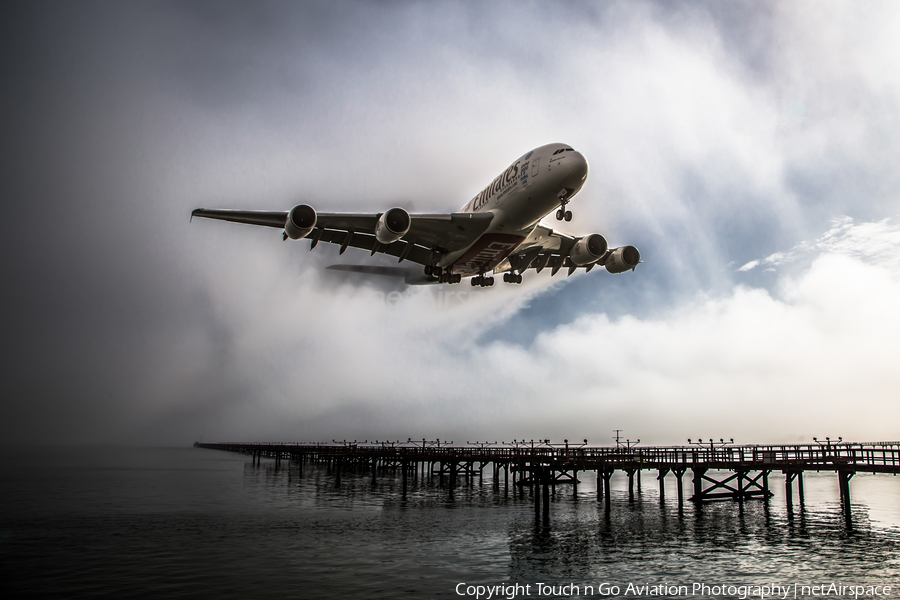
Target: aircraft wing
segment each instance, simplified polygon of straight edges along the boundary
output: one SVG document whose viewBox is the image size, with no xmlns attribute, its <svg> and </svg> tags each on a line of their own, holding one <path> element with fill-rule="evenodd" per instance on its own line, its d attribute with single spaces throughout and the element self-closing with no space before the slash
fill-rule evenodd
<svg viewBox="0 0 900 600">
<path fill-rule="evenodd" d="M 553 276 L 561 268 L 566 265 L 568 255 L 578 238 L 556 231 L 543 225 L 538 225 L 528 238 L 504 261 L 495 268 L 495 272 L 510 270 L 514 270 L 520 273 L 532 268 L 539 272 L 548 266 L 552 268 Z"/>
<path fill-rule="evenodd" d="M 576 264 L 571 255 L 577 243 L 587 236 L 575 237 L 552 229 L 543 225 L 538 225 L 528 238 L 508 257 L 495 268 L 494 272 L 516 271 L 522 273 L 529 269 L 534 269 L 539 273 L 545 268 L 551 268 L 551 275 L 555 275 L 561 268 L 566 268 L 569 276 L 579 268 L 589 271 L 596 265 L 606 266 L 609 271 L 615 273 L 631 269 L 641 260 L 638 250 L 630 246 L 613 249 L 605 249 L 601 257 L 586 264 Z"/>
<path fill-rule="evenodd" d="M 320 242 L 339 244 L 341 254 L 347 247 L 351 247 L 383 253 L 425 265 L 433 264 L 437 254 L 458 250 L 466 247 L 476 240 L 488 227 L 493 217 L 491 213 L 410 214 L 410 230 L 399 240 L 390 244 L 377 244 L 374 234 L 376 224 L 382 213 L 316 213 L 316 226 L 306 237 L 311 240 L 311 249 Z M 199 208 L 193 211 L 192 216 L 284 229 L 288 212 L 250 211 Z"/>
</svg>

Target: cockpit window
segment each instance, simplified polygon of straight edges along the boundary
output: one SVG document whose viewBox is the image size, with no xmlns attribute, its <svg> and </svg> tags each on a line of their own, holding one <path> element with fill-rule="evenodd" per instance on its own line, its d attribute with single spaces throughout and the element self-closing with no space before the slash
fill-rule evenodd
<svg viewBox="0 0 900 600">
<path fill-rule="evenodd" d="M 562 151 L 575 151 L 571 148 L 566 148 Z"/>
</svg>

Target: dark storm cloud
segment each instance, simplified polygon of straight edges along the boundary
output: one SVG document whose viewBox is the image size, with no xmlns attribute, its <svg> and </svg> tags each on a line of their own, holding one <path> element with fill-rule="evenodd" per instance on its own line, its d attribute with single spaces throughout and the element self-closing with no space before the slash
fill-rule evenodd
<svg viewBox="0 0 900 600">
<path fill-rule="evenodd" d="M 145 10 L 130 10 L 116 4 L 75 4 L 7 5 L 4 26 L 6 43 L 15 51 L 3 53 L 10 94 L 4 94 L 4 197 L 6 201 L 2 259 L 8 285 L 2 302 L 9 321 L 4 337 L 10 371 L 3 406 L 9 435 L 88 441 L 94 439 L 128 439 L 120 427 L 142 417 L 135 404 L 151 387 L 158 391 L 170 374 L 158 371 L 175 338 L 194 327 L 221 341 L 222 331 L 209 319 L 204 291 L 179 276 L 179 257 L 170 251 L 172 238 L 165 231 L 185 216 L 165 214 L 151 182 L 158 149 L 149 140 L 156 114 L 140 100 L 155 85 L 145 77 L 153 62 L 147 52 Z"/>
<path fill-rule="evenodd" d="M 529 415 L 510 435 L 569 434 L 560 423 L 580 407 L 593 417 L 640 423 L 627 404 L 650 405 L 668 388 L 682 410 L 694 393 L 702 410 L 721 389 L 715 371 L 675 376 L 670 354 L 630 342 L 637 335 L 670 349 L 675 335 L 700 365 L 706 353 L 729 355 L 705 326 L 726 314 L 738 335 L 749 335 L 754 315 L 787 315 L 780 323 L 793 326 L 819 299 L 811 291 L 798 301 L 734 292 L 739 282 L 771 290 L 827 280 L 737 272 L 739 266 L 818 237 L 836 215 L 878 221 L 897 212 L 898 85 L 892 5 L 834 5 L 618 3 L 496 3 L 93 3 L 6 3 L 2 11 L 2 197 L 6 382 L 1 416 L 6 439 L 185 442 L 195 437 L 288 437 L 329 429 L 332 436 L 474 431 L 503 411 Z M 561 284 L 536 276 L 520 289 L 494 289 L 482 296 L 398 287 L 394 281 L 345 277 L 322 269 L 333 262 L 370 262 L 366 254 L 280 242 L 277 232 L 187 218 L 196 206 L 279 209 L 307 200 L 321 210 L 377 210 L 411 203 L 418 211 L 455 210 L 524 150 L 551 141 L 567 141 L 587 153 L 592 175 L 580 197 L 572 232 L 602 231 L 613 244 L 635 243 L 648 261 L 635 273 L 615 278 L 596 271 Z M 537 400 L 572 398 L 554 414 Z M 891 283 L 873 275 L 870 284 L 892 296 Z M 823 265 L 844 275 L 847 263 L 826 261 Z M 761 343 L 751 358 L 768 369 Z M 817 330 L 799 328 L 801 340 L 816 339 Z M 798 382 L 817 377 L 800 364 Z M 608 413 L 590 402 L 602 393 Z M 722 303 L 697 301 L 698 290 Z"/>
</svg>

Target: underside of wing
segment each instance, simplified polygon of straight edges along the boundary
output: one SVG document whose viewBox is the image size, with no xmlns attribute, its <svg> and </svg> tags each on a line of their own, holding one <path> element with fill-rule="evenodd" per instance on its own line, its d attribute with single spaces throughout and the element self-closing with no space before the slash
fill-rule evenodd
<svg viewBox="0 0 900 600">
<path fill-rule="evenodd" d="M 620 273 L 627 270 L 632 270 L 640 262 L 640 253 L 632 245 L 610 250 L 605 239 L 598 234 L 575 237 L 539 225 L 525 241 L 518 247 L 516 251 L 494 269 L 495 272 L 511 272 L 522 273 L 530 268 L 539 273 L 546 268 L 551 268 L 551 275 L 555 275 L 560 270 L 566 267 L 568 276 L 580 268 L 590 271 L 597 265 L 605 266 L 610 273 Z"/>
<path fill-rule="evenodd" d="M 500 272 L 511 271 L 521 273 L 532 268 L 539 272 L 548 266 L 554 269 L 553 274 L 564 266 L 569 252 L 577 239 L 542 225 L 538 225 L 520 246 L 505 260 L 495 267 L 494 272 Z"/>
<path fill-rule="evenodd" d="M 340 254 L 350 247 L 386 254 L 424 265 L 434 265 L 442 254 L 465 248 L 474 242 L 488 227 L 493 217 L 491 213 L 476 213 L 416 214 L 408 215 L 408 230 L 401 236 L 388 243 L 380 243 L 376 237 L 376 230 L 385 213 L 368 214 L 358 213 L 317 213 L 309 207 L 301 205 L 289 212 L 249 211 L 213 209 L 195 209 L 190 216 L 285 229 L 284 238 L 302 239 L 307 238 L 311 240 L 311 250 L 320 242 L 340 245 Z M 299 207 L 308 210 L 302 215 L 308 226 L 304 228 L 302 223 L 292 225 L 290 218 Z M 391 210 L 403 212 L 401 208 Z"/>
<path fill-rule="evenodd" d="M 209 209 L 200 208 L 192 211 L 191 218 L 196 217 L 200 217 L 239 223 L 271 227 L 284 229 L 288 213 L 284 211 L 277 212 L 273 211 L 253 211 L 231 210 Z"/>
<path fill-rule="evenodd" d="M 418 243 L 450 252 L 456 251 L 467 247 L 478 239 L 488 228 L 493 218 L 493 213 L 451 213 L 442 214 L 411 215 L 412 221 L 409 233 L 405 237 L 409 239 L 413 239 Z"/>
</svg>

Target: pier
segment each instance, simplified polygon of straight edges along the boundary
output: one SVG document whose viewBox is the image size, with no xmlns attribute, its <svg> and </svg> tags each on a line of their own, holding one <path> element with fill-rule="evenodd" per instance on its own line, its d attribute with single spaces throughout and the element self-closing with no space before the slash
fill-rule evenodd
<svg viewBox="0 0 900 600">
<path fill-rule="evenodd" d="M 302 470 L 304 463 L 325 463 L 339 484 L 342 470 L 352 469 L 370 471 L 373 481 L 387 469 L 400 473 L 405 485 L 409 477 L 436 476 L 447 482 L 451 494 L 460 479 L 471 481 L 482 477 L 486 467 L 493 468 L 493 487 L 499 492 L 502 473 L 504 493 L 528 486 L 534 491 L 535 513 L 549 514 L 549 494 L 557 485 L 570 484 L 577 490 L 578 474 L 593 473 L 597 481 L 597 499 L 610 508 L 610 479 L 617 470 L 628 476 L 629 499 L 634 500 L 635 483 L 640 491 L 642 472 L 649 472 L 658 482 L 660 498 L 664 498 L 666 476 L 676 477 L 678 505 L 685 502 L 684 475 L 691 472 L 689 501 L 700 503 L 719 500 L 743 500 L 771 497 L 770 474 L 783 474 L 786 503 L 791 507 L 795 496 L 800 504 L 804 503 L 803 476 L 808 471 L 832 471 L 836 473 L 843 511 L 849 523 L 851 515 L 850 480 L 857 472 L 900 474 L 900 442 L 824 443 L 793 445 L 739 445 L 716 443 L 663 447 L 590 447 L 568 444 L 552 444 L 547 440 L 527 444 L 450 446 L 411 440 L 406 443 L 270 443 L 258 442 L 194 443 L 195 447 L 235 452 L 251 456 L 255 463 L 264 458 L 295 463 Z"/>
</svg>

